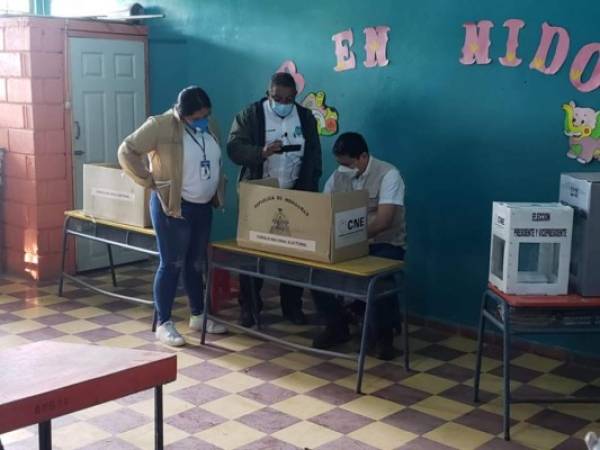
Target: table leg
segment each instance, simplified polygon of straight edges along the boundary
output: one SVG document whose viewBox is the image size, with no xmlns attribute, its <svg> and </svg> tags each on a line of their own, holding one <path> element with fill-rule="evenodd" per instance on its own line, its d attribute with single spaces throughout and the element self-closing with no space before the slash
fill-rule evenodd
<svg viewBox="0 0 600 450">
<path fill-rule="evenodd" d="M 63 295 L 64 279 L 65 266 L 66 262 L 67 240 L 68 235 L 67 231 L 70 218 L 66 216 L 64 223 L 63 232 L 62 249 L 61 270 L 61 274 L 59 279 L 58 294 L 59 298 Z"/>
<path fill-rule="evenodd" d="M 155 304 L 153 307 L 154 308 L 153 313 L 152 323 L 152 327 L 151 329 L 154 334 L 156 331 L 158 319 L 158 316 Z"/>
<path fill-rule="evenodd" d="M 39 423 L 38 426 L 38 432 L 39 450 L 52 450 L 51 427 L 51 423 L 49 419 L 48 421 Z"/>
<path fill-rule="evenodd" d="M 208 317 L 211 312 L 212 292 L 211 294 L 212 288 L 213 268 L 210 259 L 207 264 L 205 289 L 204 294 L 204 305 L 203 324 L 201 334 L 201 344 L 204 345 L 205 344 L 206 332 Z"/>
<path fill-rule="evenodd" d="M 113 286 L 113 287 L 117 287 L 117 283 L 116 274 L 114 266 L 114 262 L 112 250 L 110 244 L 107 244 L 107 247 L 109 262 L 110 267 Z"/>
<path fill-rule="evenodd" d="M 251 303 L 252 313 L 256 326 L 257 330 L 261 329 L 260 309 L 259 304 L 259 296 L 256 289 L 256 278 L 251 276 L 249 281 L 251 294 Z"/>
<path fill-rule="evenodd" d="M 510 381 L 510 320 L 510 308 L 505 301 L 502 303 L 503 315 L 503 393 L 504 413 L 503 417 L 504 425 L 504 439 L 509 442 L 510 439 L 510 404 L 511 400 Z"/>
<path fill-rule="evenodd" d="M 484 312 L 486 308 L 487 300 L 487 290 L 483 295 L 482 299 L 480 315 L 480 321 L 479 325 L 477 346 L 476 361 L 475 375 L 474 382 L 474 401 L 479 403 L 479 392 L 481 372 L 482 360 L 482 355 L 484 339 L 485 325 L 485 317 Z"/>
<path fill-rule="evenodd" d="M 410 371 L 409 352 L 410 352 L 409 347 L 409 340 L 408 317 L 408 306 L 406 296 L 403 300 L 403 335 L 404 367 L 406 372 Z"/>
<path fill-rule="evenodd" d="M 155 387 L 155 450 L 163 450 L 163 404 L 162 389 L 162 385 Z"/>
<path fill-rule="evenodd" d="M 371 323 L 372 308 L 374 288 L 376 277 L 370 281 L 367 291 L 365 314 L 364 314 L 360 349 L 358 359 L 357 381 L 356 390 L 357 393 L 362 394 L 361 390 L 363 377 L 366 354 L 368 335 L 368 329 Z"/>
</svg>

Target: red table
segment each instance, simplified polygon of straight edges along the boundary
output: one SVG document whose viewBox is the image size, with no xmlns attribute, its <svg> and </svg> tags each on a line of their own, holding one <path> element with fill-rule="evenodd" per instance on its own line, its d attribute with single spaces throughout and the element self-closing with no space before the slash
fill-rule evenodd
<svg viewBox="0 0 600 450">
<path fill-rule="evenodd" d="M 504 418 L 504 439 L 510 441 L 510 403 L 600 403 L 600 398 L 563 397 L 559 398 L 527 398 L 523 397 L 513 398 L 510 389 L 510 357 L 511 337 L 515 335 L 538 334 L 577 334 L 600 333 L 600 297 L 584 297 L 574 294 L 558 296 L 520 295 L 509 295 L 502 292 L 490 285 L 483 295 L 481 307 L 474 386 L 474 400 L 479 401 L 479 385 L 481 373 L 482 352 L 486 323 L 490 323 L 502 332 L 503 342 L 503 396 Z"/>
<path fill-rule="evenodd" d="M 155 388 L 155 449 L 163 449 L 162 385 L 175 380 L 177 375 L 176 356 L 172 354 L 89 345 L 72 344 L 44 341 L 25 345 L 0 351 L 1 370 L 0 375 L 0 434 L 34 424 L 39 424 L 39 446 L 41 450 L 51 450 L 51 419 L 151 388 Z"/>
</svg>

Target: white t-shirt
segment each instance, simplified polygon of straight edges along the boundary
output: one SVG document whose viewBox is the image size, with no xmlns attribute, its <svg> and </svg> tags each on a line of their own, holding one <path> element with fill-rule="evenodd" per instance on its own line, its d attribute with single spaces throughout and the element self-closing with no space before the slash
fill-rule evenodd
<svg viewBox="0 0 600 450">
<path fill-rule="evenodd" d="M 379 200 L 378 204 L 390 204 L 402 206 L 404 205 L 405 184 L 398 170 L 394 168 L 385 174 L 382 179 L 379 194 Z M 368 164 L 364 173 L 352 180 L 352 188 L 355 190 L 363 190 L 369 171 L 373 157 L 370 155 Z M 324 192 L 327 193 L 332 192 L 335 172 L 334 172 L 327 181 L 324 187 Z"/>
<path fill-rule="evenodd" d="M 277 140 L 281 140 L 284 145 L 301 145 L 301 150 L 294 152 L 288 152 L 272 155 L 264 162 L 263 169 L 263 177 L 268 178 L 272 177 L 278 179 L 280 188 L 288 189 L 293 187 L 298 178 L 304 153 L 304 148 L 305 140 L 296 106 L 294 106 L 292 112 L 287 116 L 282 118 L 275 113 L 272 109 L 269 100 L 265 100 L 263 106 L 265 117 L 265 143 L 269 144 Z"/>
<path fill-rule="evenodd" d="M 195 134 L 191 131 L 198 143 L 194 141 L 188 132 L 184 129 L 183 142 L 183 167 L 182 196 L 184 200 L 194 203 L 199 203 L 204 204 L 210 202 L 216 193 L 221 173 L 221 149 L 210 133 L 197 130 Z M 210 170 L 207 170 L 207 165 L 209 165 Z M 204 152 L 201 150 L 204 145 Z"/>
</svg>

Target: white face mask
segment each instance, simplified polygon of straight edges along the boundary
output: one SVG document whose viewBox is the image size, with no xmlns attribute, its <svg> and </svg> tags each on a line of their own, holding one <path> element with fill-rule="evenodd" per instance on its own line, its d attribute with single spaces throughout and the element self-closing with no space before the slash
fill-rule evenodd
<svg viewBox="0 0 600 450">
<path fill-rule="evenodd" d="M 348 167 L 346 166 L 340 165 L 337 170 L 341 173 L 343 173 L 351 175 L 353 177 L 359 176 L 358 175 L 359 169 L 355 168 Z"/>
</svg>

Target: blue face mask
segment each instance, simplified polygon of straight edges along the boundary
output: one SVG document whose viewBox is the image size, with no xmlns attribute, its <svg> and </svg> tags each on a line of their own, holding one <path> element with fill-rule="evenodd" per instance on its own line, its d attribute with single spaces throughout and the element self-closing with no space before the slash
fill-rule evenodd
<svg viewBox="0 0 600 450">
<path fill-rule="evenodd" d="M 204 132 L 208 131 L 208 122 L 209 124 L 208 118 L 201 118 L 190 122 L 190 125 L 196 129 L 198 129 Z"/>
<path fill-rule="evenodd" d="M 280 117 L 285 117 L 289 115 L 292 111 L 294 105 L 293 103 L 285 104 L 280 103 L 273 101 L 271 103 L 272 110 Z"/>
</svg>

